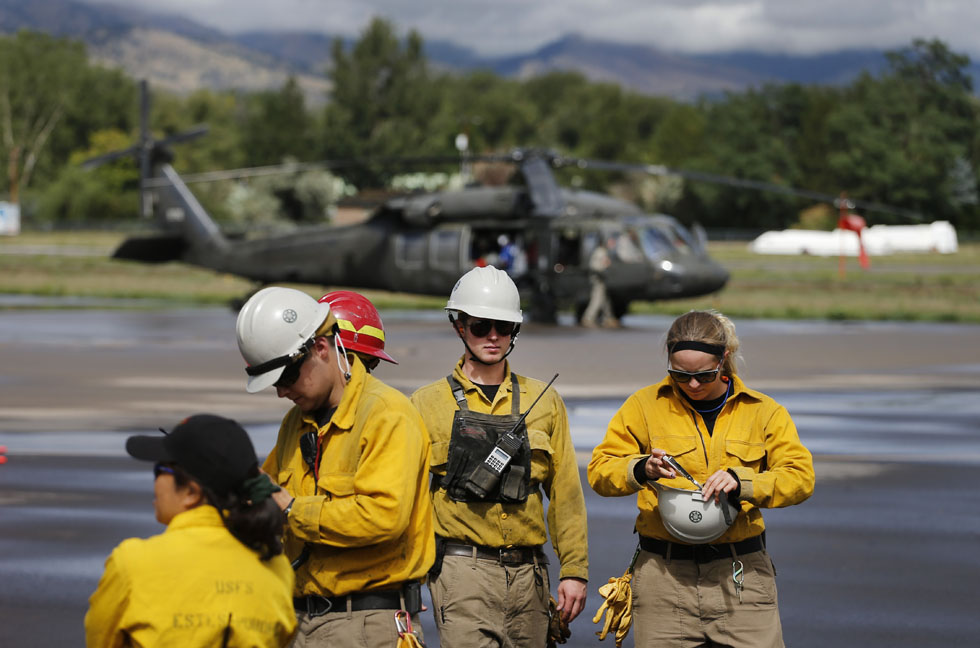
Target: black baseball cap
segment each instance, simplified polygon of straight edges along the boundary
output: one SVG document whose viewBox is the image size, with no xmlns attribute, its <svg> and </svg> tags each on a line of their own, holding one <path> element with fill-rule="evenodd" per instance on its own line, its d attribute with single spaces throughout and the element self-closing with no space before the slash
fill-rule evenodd
<svg viewBox="0 0 980 648">
<path fill-rule="evenodd" d="M 235 421 L 220 416 L 208 414 L 197 414 L 183 420 L 164 436 L 132 436 L 127 439 L 126 450 L 133 458 L 149 461 L 175 464 L 199 483 L 220 495 L 225 495 L 234 490 L 248 477 L 258 462 L 253 445 L 246 431 Z"/>
</svg>

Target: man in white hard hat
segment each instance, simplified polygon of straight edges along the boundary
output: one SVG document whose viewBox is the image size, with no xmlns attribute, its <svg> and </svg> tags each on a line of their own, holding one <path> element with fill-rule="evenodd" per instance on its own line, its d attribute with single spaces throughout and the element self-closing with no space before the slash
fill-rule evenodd
<svg viewBox="0 0 980 648">
<path fill-rule="evenodd" d="M 550 583 L 546 557 L 541 548 L 549 532 L 560 564 L 556 614 L 567 624 L 584 609 L 588 568 L 586 509 L 565 407 L 560 396 L 543 382 L 512 373 L 506 358 L 514 347 L 523 320 L 517 288 L 506 272 L 490 266 L 474 268 L 458 280 L 446 307 L 455 333 L 463 343 L 464 353 L 450 375 L 416 391 L 411 400 L 422 414 L 432 440 L 431 483 L 437 540 L 437 559 L 428 581 L 442 648 L 467 648 L 478 645 L 524 648 L 544 648 L 549 630 Z M 544 497 L 551 502 L 545 515 Z"/>
<path fill-rule="evenodd" d="M 262 467 L 284 490 L 273 495 L 286 515 L 285 547 L 296 571 L 295 605 L 300 626 L 294 646 L 368 647 L 395 645 L 409 618 L 416 629 L 421 606 L 420 585 L 435 557 L 431 503 L 426 489 L 430 444 L 421 417 L 404 395 L 369 375 L 359 357 L 345 352 L 331 307 L 297 290 L 273 286 L 257 292 L 242 308 L 236 325 L 239 348 L 247 364 L 247 391 L 254 393 L 274 385 L 279 396 L 295 403 L 282 421 L 276 444 Z"/>
</svg>

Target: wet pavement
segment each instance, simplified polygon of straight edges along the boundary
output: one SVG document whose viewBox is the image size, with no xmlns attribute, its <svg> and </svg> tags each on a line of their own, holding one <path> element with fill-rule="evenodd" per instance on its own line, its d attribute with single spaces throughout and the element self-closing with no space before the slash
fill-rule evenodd
<svg viewBox="0 0 980 648">
<path fill-rule="evenodd" d="M 800 506 L 766 512 L 769 548 L 775 563 L 785 638 L 788 646 L 877 646 L 973 645 L 980 627 L 974 612 L 980 568 L 980 496 L 973 484 L 980 458 L 980 326 L 736 321 L 744 352 L 743 377 L 787 406 L 818 463 L 815 495 Z M 271 446 L 284 405 L 270 393 L 252 397 L 243 392 L 244 374 L 234 341 L 234 314 L 219 309 L 175 311 L 8 311 L 0 314 L 0 445 L 6 445 L 9 462 L 0 469 L 0 646 L 81 645 L 83 616 L 108 552 L 123 538 L 160 532 L 152 512 L 152 476 L 147 466 L 123 456 L 125 434 L 168 426 L 193 411 L 214 411 L 244 422 L 260 451 Z M 518 370 L 543 379 L 560 372 L 558 386 L 568 405 L 574 441 L 584 463 L 610 417 L 629 392 L 662 376 L 664 363 L 660 349 L 669 318 L 634 317 L 622 331 L 587 331 L 569 327 L 527 326 L 512 357 Z M 568 647 L 614 645 L 611 638 L 599 643 L 591 619 L 601 601 L 595 588 L 624 571 L 634 549 L 635 498 L 600 499 L 587 488 L 592 572 L 587 609 L 573 625 Z M 448 372 L 459 350 L 440 314 L 383 313 L 389 333 L 389 349 L 402 364 L 380 368 L 378 376 L 407 392 Z M 427 614 L 424 625 L 430 648 L 439 645 Z"/>
</svg>

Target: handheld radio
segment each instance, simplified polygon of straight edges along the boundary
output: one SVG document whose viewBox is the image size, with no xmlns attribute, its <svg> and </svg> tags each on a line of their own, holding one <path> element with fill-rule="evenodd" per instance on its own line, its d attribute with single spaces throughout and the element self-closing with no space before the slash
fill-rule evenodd
<svg viewBox="0 0 980 648">
<path fill-rule="evenodd" d="M 520 417 L 510 431 L 500 437 L 484 461 L 475 468 L 464 484 L 465 489 L 480 498 L 485 498 L 496 486 L 500 479 L 502 474 L 519 450 L 523 442 L 522 436 L 517 433 L 529 413 L 558 377 L 556 373 L 532 404 Z"/>
</svg>

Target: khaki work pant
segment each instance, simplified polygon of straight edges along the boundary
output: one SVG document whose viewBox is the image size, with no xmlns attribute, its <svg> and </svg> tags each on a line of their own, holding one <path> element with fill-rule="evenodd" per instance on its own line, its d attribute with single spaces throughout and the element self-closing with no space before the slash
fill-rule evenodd
<svg viewBox="0 0 980 648">
<path fill-rule="evenodd" d="M 598 323 L 608 326 L 615 323 L 615 319 L 610 301 L 604 280 L 600 277 L 592 274 L 589 279 L 591 286 L 590 298 L 587 306 L 582 316 L 582 324 L 586 326 L 594 326 Z"/>
<path fill-rule="evenodd" d="M 699 565 L 691 560 L 671 560 L 669 564 L 659 555 L 641 550 L 635 566 L 632 584 L 635 648 L 690 648 L 723 646 L 731 648 L 783 648 L 783 643 L 773 565 L 767 552 L 759 551 L 737 557 L 743 564 L 744 579 L 740 602 L 733 581 L 733 559 L 721 559 Z"/>
<path fill-rule="evenodd" d="M 446 556 L 439 576 L 430 580 L 429 585 L 441 648 L 542 648 L 546 646 L 549 621 L 548 612 L 550 593 L 550 581 L 546 565 L 521 564 L 508 566 L 492 560 L 460 556 Z"/>
<path fill-rule="evenodd" d="M 398 633 L 395 623 L 395 610 L 384 609 L 382 610 L 344 611 L 332 612 L 316 617 L 311 617 L 305 613 L 297 613 L 298 629 L 291 648 L 397 648 Z M 412 628 L 422 640 L 422 627 L 417 613 L 411 617 Z"/>
</svg>

